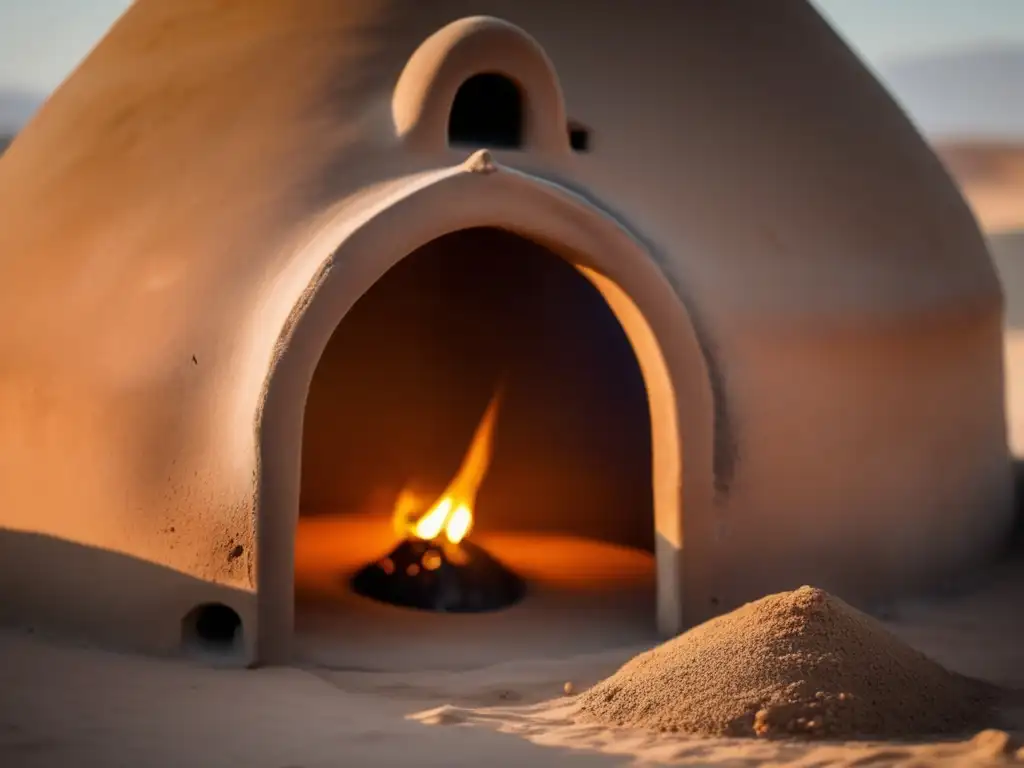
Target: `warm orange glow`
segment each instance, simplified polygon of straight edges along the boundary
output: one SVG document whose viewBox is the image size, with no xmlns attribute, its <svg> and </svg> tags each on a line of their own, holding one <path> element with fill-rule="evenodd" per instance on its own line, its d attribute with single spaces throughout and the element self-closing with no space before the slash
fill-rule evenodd
<svg viewBox="0 0 1024 768">
<path fill-rule="evenodd" d="M 394 518 L 396 532 L 404 536 L 412 536 L 426 540 L 433 540 L 443 536 L 449 543 L 456 544 L 463 540 L 472 530 L 474 515 L 473 510 L 479 488 L 485 478 L 491 459 L 494 428 L 500 397 L 497 393 L 492 399 L 478 425 L 462 464 L 453 480 L 435 503 L 422 515 L 413 520 L 417 508 L 422 509 L 414 495 L 404 491 L 396 503 Z"/>
<path fill-rule="evenodd" d="M 422 565 L 425 570 L 430 571 L 438 570 L 443 563 L 441 554 L 435 550 L 429 550 L 422 556 Z"/>
</svg>

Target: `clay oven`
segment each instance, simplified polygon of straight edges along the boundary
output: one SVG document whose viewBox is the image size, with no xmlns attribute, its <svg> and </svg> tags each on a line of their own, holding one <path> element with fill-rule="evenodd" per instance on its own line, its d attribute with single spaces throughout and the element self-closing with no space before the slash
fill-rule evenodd
<svg viewBox="0 0 1024 768">
<path fill-rule="evenodd" d="M 476 500 L 475 536 L 501 550 L 500 536 L 571 534 L 651 551 L 649 624 L 668 634 L 769 592 L 812 583 L 861 605 L 926 587 L 997 551 L 1011 520 L 1011 487 L 1003 403 L 1000 288 L 973 219 L 943 168 L 880 86 L 809 5 L 676 2 L 633 13 L 615 0 L 592 0 L 583 19 L 559 3 L 520 0 L 347 2 L 265 0 L 212 6 L 199 0 L 138 0 L 14 142 L 0 163 L 0 604 L 5 617 L 153 652 L 177 652 L 184 641 L 220 636 L 247 663 L 292 659 L 297 567 L 331 532 L 302 540 L 321 512 L 350 507 L 388 515 L 406 480 L 436 488 L 452 475 L 493 392 L 505 382 L 490 478 Z"/>
</svg>

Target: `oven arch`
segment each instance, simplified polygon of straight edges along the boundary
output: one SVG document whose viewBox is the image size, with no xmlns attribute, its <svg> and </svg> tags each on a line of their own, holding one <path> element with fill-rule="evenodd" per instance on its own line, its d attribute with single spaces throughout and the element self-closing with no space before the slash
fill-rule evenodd
<svg viewBox="0 0 1024 768">
<path fill-rule="evenodd" d="M 547 247 L 575 266 L 597 287 L 623 327 L 636 354 L 646 386 L 651 417 L 658 630 L 667 636 L 687 627 L 688 603 L 709 588 L 699 582 L 713 553 L 684 549 L 685 530 L 695 523 L 705 530 L 714 512 L 713 466 L 714 402 L 706 365 L 688 310 L 657 265 L 656 257 L 626 225 L 580 194 L 547 179 L 497 165 L 489 153 L 480 150 L 459 166 L 401 179 L 386 190 L 378 190 L 357 210 L 345 205 L 320 233 L 318 243 L 331 242 L 331 249 L 306 282 L 282 329 L 262 392 L 257 423 L 256 544 L 257 621 L 255 663 L 285 663 L 290 660 L 294 617 L 294 552 L 301 480 L 302 428 L 306 398 L 315 369 L 332 334 L 352 306 L 387 270 L 425 243 L 452 232 L 482 226 L 502 228 Z"/>
</svg>

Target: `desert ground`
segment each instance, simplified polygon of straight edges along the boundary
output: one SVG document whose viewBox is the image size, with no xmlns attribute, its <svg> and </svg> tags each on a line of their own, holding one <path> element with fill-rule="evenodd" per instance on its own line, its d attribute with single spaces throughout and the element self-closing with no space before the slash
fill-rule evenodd
<svg viewBox="0 0 1024 768">
<path fill-rule="evenodd" d="M 292 668 L 239 669 L 212 668 L 184 660 L 161 660 L 88 647 L 23 629 L 8 628 L 0 632 L 0 765 L 16 768 L 63 766 L 312 768 L 332 766 L 540 766 L 673 764 L 688 765 L 998 765 L 1015 762 L 1016 738 L 1024 735 L 1024 702 L 1009 697 L 988 730 L 932 743 L 810 742 L 749 739 L 706 739 L 576 723 L 571 716 L 573 696 L 612 672 L 649 643 L 578 653 L 570 636 L 559 650 L 548 647 L 542 656 L 468 666 L 456 646 L 446 660 L 434 637 L 419 639 L 433 644 L 425 670 L 388 672 L 305 664 Z M 1024 557 L 1019 551 L 956 593 L 891 607 L 885 623 L 896 634 L 951 669 L 1024 691 L 1024 613 Z M 532 628 L 540 636 L 551 626 L 551 617 L 537 616 Z M 371 654 L 373 637 L 356 637 L 351 640 Z M 415 653 L 417 635 L 406 633 L 410 653 Z"/>
<path fill-rule="evenodd" d="M 224 669 L 182 659 L 158 659 L 93 647 L 26 627 L 0 627 L 0 767 L 15 768 L 62 766 L 313 768 L 332 766 L 540 766 L 676 764 L 683 765 L 904 766 L 1024 764 L 1024 610 L 1024 549 L 1017 544 L 998 564 L 943 593 L 888 607 L 880 618 L 893 633 L 951 670 L 997 684 L 1008 693 L 986 726 L 947 740 L 875 743 L 690 737 L 584 723 L 572 718 L 576 696 L 657 642 L 647 629 L 637 629 L 634 613 L 647 607 L 632 589 L 644 585 L 646 565 L 618 552 L 605 560 L 619 573 L 632 574 L 614 596 L 575 603 L 575 613 L 564 613 L 556 595 L 540 609 L 518 615 L 515 638 L 501 621 L 461 623 L 456 637 L 429 619 L 380 621 L 375 631 L 356 631 L 359 622 L 318 622 L 314 611 L 305 630 L 304 661 L 291 668 Z M 1024 450 L 1024 250 L 1024 148 L 957 146 L 943 148 L 944 160 L 959 179 L 993 245 L 995 261 L 1006 288 L 1008 432 L 1015 453 Z M 305 580 L 306 590 L 316 599 L 320 575 L 314 567 Z M 335 659 L 332 645 L 317 641 L 339 635 L 346 651 Z M 525 548 L 520 566 L 528 570 L 532 548 Z M 581 580 L 600 582 L 603 574 L 595 571 Z M 312 535 L 310 547 L 328 538 Z"/>
</svg>

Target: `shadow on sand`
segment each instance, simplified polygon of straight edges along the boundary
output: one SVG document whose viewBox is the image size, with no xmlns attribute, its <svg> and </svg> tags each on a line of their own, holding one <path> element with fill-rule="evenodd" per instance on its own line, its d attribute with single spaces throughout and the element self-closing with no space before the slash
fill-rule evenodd
<svg viewBox="0 0 1024 768">
<path fill-rule="evenodd" d="M 249 644 L 244 627 L 253 615 L 254 593 L 204 581 L 164 566 L 123 554 L 40 534 L 0 529 L 0 623 L 33 631 L 57 632 L 72 638 L 80 638 L 115 649 L 163 655 L 180 653 L 185 645 L 193 641 L 186 618 L 199 606 L 219 603 L 233 609 L 243 621 L 240 632 L 224 651 L 236 659 Z"/>
</svg>

